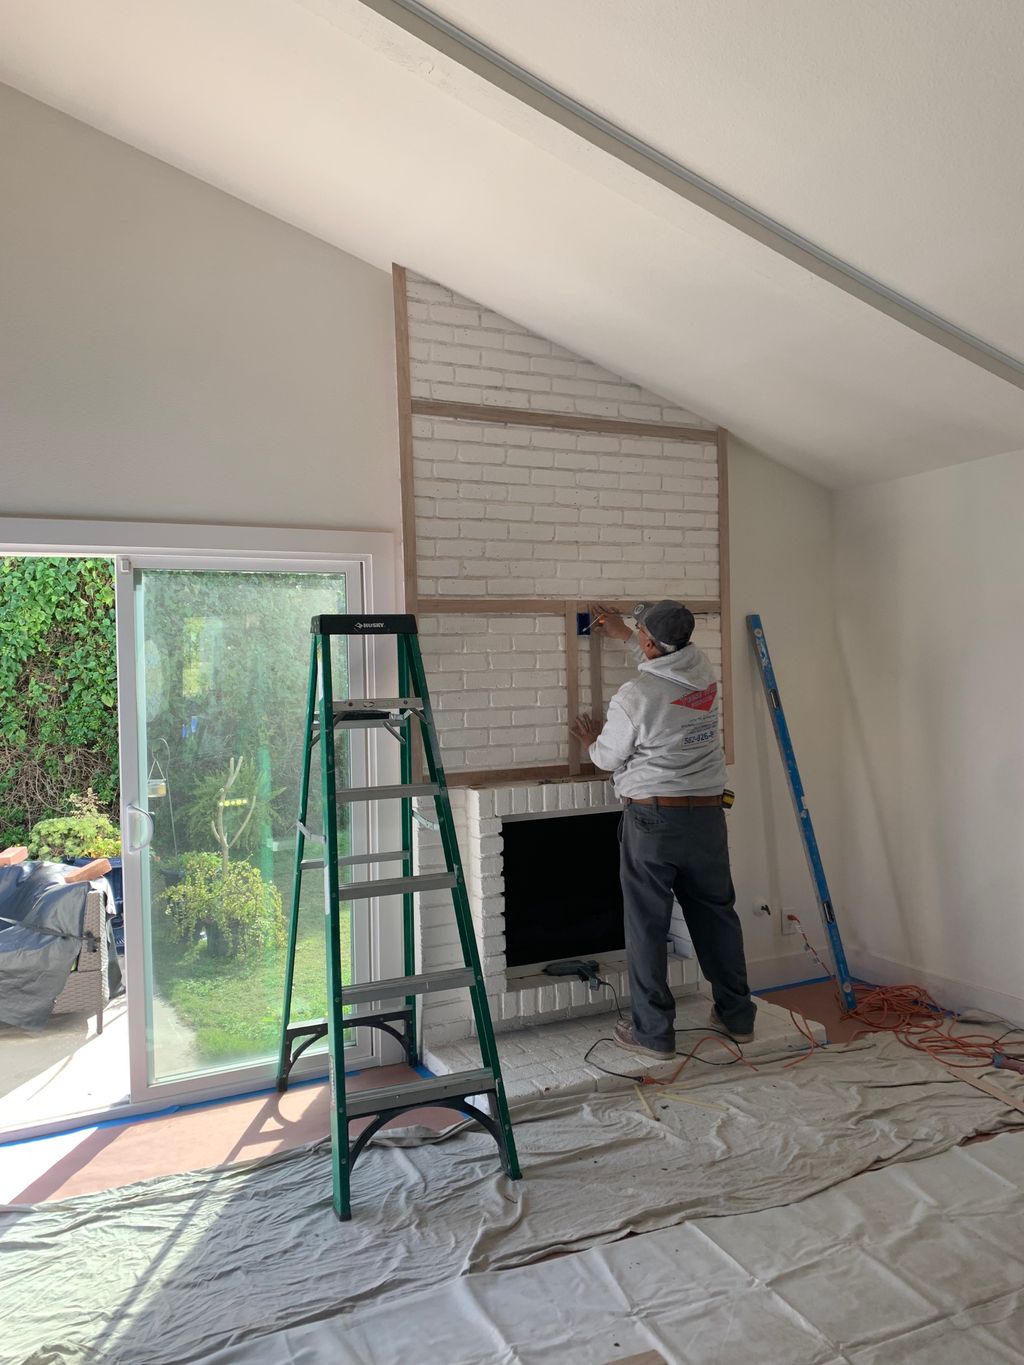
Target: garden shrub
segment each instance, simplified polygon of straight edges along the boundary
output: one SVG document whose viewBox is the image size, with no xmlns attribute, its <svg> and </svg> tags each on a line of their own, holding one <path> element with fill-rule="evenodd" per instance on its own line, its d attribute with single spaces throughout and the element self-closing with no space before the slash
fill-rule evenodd
<svg viewBox="0 0 1024 1365">
<path fill-rule="evenodd" d="M 29 855 L 32 859 L 65 862 L 80 858 L 119 857 L 121 853 L 121 840 L 118 826 L 100 809 L 94 792 L 90 788 L 84 796 L 72 795 L 68 802 L 69 814 L 40 821 L 33 826 L 28 842 Z"/>
<path fill-rule="evenodd" d="M 224 865 L 220 855 L 212 853 L 186 853 L 181 859 L 183 878 L 162 894 L 161 900 L 175 937 L 185 943 L 193 943 L 201 932 L 205 933 L 208 952 L 215 957 L 232 958 L 246 956 L 281 942 L 283 932 L 281 895 L 275 885 L 264 880 L 258 868 L 243 860 Z"/>
</svg>

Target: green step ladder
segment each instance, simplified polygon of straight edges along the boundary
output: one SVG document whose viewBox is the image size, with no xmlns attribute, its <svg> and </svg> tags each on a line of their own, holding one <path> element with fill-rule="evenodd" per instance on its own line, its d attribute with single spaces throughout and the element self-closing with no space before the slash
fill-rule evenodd
<svg viewBox="0 0 1024 1365">
<path fill-rule="evenodd" d="M 449 1108 L 477 1120 L 496 1140 L 503 1169 L 512 1180 L 521 1176 L 436 732 L 413 615 L 356 616 L 323 615 L 312 618 L 308 687 L 277 1088 L 284 1091 L 297 1058 L 317 1040 L 327 1037 L 331 1094 L 331 1123 L 334 1211 L 342 1221 L 351 1218 L 351 1167 L 375 1133 L 395 1116 L 424 1106 Z M 469 989 L 481 1056 L 481 1068 L 346 1095 L 345 1030 L 372 1026 L 399 1040 L 411 1068 L 422 1065 L 416 1010 L 419 996 L 460 988 Z M 340 904 L 399 894 L 403 897 L 404 976 L 343 987 L 340 932 Z M 328 1018 L 290 1022 L 302 874 L 324 869 Z M 331 640 L 337 636 L 396 638 L 399 697 L 378 699 L 335 699 L 332 680 Z M 338 789 L 336 773 L 336 731 L 383 728 L 400 743 L 401 784 Z M 463 967 L 424 974 L 416 974 L 414 916 L 416 893 L 450 888 L 462 952 Z M 402 801 L 402 849 L 391 852 L 338 856 L 338 804 L 397 799 Z M 447 872 L 413 876 L 413 821 L 440 831 Z M 319 743 L 324 833 L 312 833 L 306 826 L 313 750 Z M 400 862 L 403 876 L 342 884 L 342 867 Z M 430 781 L 413 782 L 413 737 L 418 723 Z M 416 797 L 434 797 L 437 825 L 413 809 Z M 349 1139 L 349 1123 L 368 1116 L 372 1120 L 352 1143 Z M 306 859 L 306 840 L 323 843 L 323 859 Z M 346 1016 L 346 1007 L 378 1007 Z M 487 1111 L 471 1101 L 483 1096 Z M 386 1005 L 402 997 L 403 1006 Z"/>
</svg>

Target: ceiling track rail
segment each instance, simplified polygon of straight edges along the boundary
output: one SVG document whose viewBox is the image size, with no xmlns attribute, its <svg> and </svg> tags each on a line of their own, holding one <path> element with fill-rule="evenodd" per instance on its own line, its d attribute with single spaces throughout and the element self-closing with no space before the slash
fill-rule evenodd
<svg viewBox="0 0 1024 1365">
<path fill-rule="evenodd" d="M 1024 389 L 1024 361 L 987 342 L 862 271 L 584 106 L 416 0 L 360 0 L 361 4 L 599 149 L 794 263 L 938 345 L 1020 389 Z"/>
</svg>

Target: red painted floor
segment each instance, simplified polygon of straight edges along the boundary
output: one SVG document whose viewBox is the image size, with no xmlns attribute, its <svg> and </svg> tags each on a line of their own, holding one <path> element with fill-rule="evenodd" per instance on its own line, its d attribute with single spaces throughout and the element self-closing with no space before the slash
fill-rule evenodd
<svg viewBox="0 0 1024 1365">
<path fill-rule="evenodd" d="M 830 980 L 765 992 L 762 998 L 780 1006 L 803 1014 L 807 1019 L 816 1021 L 825 1025 L 829 1042 L 844 1042 L 856 1035 L 861 1028 L 860 1024 L 842 1017 L 842 1006 L 834 985 Z"/>
<path fill-rule="evenodd" d="M 162 1117 L 97 1129 L 24 1188 L 12 1202 L 39 1202 L 112 1188 L 148 1178 L 254 1159 L 321 1139 L 329 1133 L 329 1089 L 326 1083 L 298 1087 L 287 1092 L 227 1102 Z M 416 1073 L 403 1064 L 365 1072 L 348 1078 L 349 1092 L 418 1079 Z M 440 1129 L 459 1120 L 450 1109 L 417 1110 L 417 1123 Z M 362 1120 L 351 1124 L 353 1135 L 368 1121 Z"/>
</svg>

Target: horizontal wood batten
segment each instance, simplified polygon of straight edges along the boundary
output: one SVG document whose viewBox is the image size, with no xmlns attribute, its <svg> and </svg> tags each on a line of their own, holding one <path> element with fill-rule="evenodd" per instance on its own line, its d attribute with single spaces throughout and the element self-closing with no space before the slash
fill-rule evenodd
<svg viewBox="0 0 1024 1365">
<path fill-rule="evenodd" d="M 583 431 L 597 434 L 642 437 L 715 446 L 717 429 L 551 412 L 419 398 L 413 398 L 411 408 L 414 415 L 497 424 Z"/>
<path fill-rule="evenodd" d="M 452 772 L 447 773 L 447 784 L 449 788 L 458 788 L 519 782 L 540 782 L 566 780 L 607 780 L 609 775 L 598 771 L 591 763 L 581 764 L 580 773 L 571 775 L 567 764 L 517 768 Z"/>
<path fill-rule="evenodd" d="M 541 615 L 562 616 L 567 607 L 580 611 L 591 611 L 598 606 L 620 614 L 631 612 L 636 602 L 605 601 L 594 603 L 583 600 L 546 598 L 525 599 L 420 597 L 418 607 L 419 615 L 448 614 L 504 615 Z M 692 599 L 685 602 L 694 615 L 711 615 L 720 613 L 720 602 L 716 599 Z"/>
</svg>

